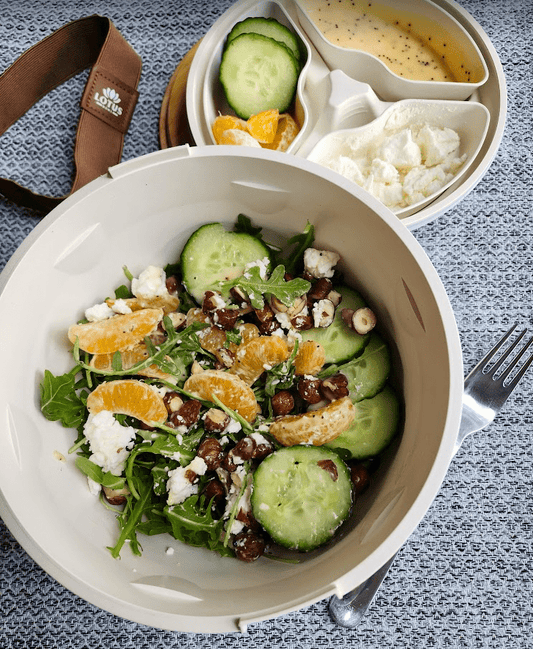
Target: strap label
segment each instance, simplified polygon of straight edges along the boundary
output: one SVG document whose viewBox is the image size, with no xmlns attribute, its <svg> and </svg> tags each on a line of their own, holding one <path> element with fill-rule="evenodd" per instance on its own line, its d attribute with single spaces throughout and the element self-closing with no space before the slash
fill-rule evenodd
<svg viewBox="0 0 533 649">
<path fill-rule="evenodd" d="M 94 66 L 89 77 L 81 102 L 81 107 L 123 134 L 127 132 L 139 94 L 136 89 L 129 86 L 98 66 Z"/>
</svg>

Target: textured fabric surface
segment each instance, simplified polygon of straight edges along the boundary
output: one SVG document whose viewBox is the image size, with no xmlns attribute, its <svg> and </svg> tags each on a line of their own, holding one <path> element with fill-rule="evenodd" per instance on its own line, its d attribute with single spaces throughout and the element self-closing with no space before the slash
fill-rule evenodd
<svg viewBox="0 0 533 649">
<path fill-rule="evenodd" d="M 525 648 L 533 646 L 533 458 L 533 371 L 511 398 L 504 411 L 489 428 L 468 439 L 454 460 L 435 502 L 398 557 L 368 613 L 356 631 L 340 630 L 329 618 L 325 601 L 282 617 L 250 626 L 247 634 L 201 635 L 167 632 L 134 624 L 97 609 L 66 590 L 34 563 L 0 520 L 0 646 L 9 649 L 135 649 L 188 647 L 327 648 Z M 454 308 L 464 352 L 465 368 L 469 368 L 515 319 L 526 326 L 532 322 L 533 166 L 532 141 L 533 69 L 532 0 L 460 0 L 489 35 L 501 59 L 507 77 L 509 112 L 502 145 L 485 177 L 459 205 L 414 233 L 439 272 Z M 138 104 L 124 148 L 124 160 L 158 149 L 158 117 L 165 88 L 179 60 L 231 3 L 227 0 L 102 0 L 0 0 L 0 71 L 6 68 L 22 51 L 73 18 L 98 13 L 109 16 L 142 57 L 144 63 Z M 71 153 L 81 92 L 86 78 L 83 73 L 49 95 L 2 138 L 0 145 L 0 176 L 8 176 L 36 190 L 60 195 L 70 189 Z M 0 200 L 0 269 L 39 220 L 33 213 Z"/>
</svg>

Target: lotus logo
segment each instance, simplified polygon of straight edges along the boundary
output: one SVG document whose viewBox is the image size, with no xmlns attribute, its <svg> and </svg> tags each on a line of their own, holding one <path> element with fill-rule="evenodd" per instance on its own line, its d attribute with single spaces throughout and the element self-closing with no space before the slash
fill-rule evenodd
<svg viewBox="0 0 533 649">
<path fill-rule="evenodd" d="M 119 104 L 121 101 L 119 94 L 115 89 L 108 87 L 103 89 L 101 94 L 95 91 L 94 100 L 99 107 L 104 109 L 117 117 L 121 115 L 123 111 Z"/>
</svg>

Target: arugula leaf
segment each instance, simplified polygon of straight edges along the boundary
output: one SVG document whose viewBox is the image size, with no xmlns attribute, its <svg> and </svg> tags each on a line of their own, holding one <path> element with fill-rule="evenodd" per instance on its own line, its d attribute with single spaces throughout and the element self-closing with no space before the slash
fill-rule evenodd
<svg viewBox="0 0 533 649">
<path fill-rule="evenodd" d="M 257 266 L 253 266 L 242 276 L 228 282 L 223 283 L 228 287 L 238 286 L 246 292 L 254 308 L 261 309 L 264 305 L 264 294 L 272 294 L 287 306 L 291 306 L 298 297 L 308 292 L 311 286 L 310 282 L 301 278 L 297 278 L 287 281 L 284 278 L 286 268 L 282 265 L 278 265 L 267 279 L 263 279 L 260 274 L 260 268 Z"/>
<path fill-rule="evenodd" d="M 215 520 L 212 515 L 210 504 L 205 502 L 205 498 L 197 496 L 190 496 L 182 504 L 165 507 L 164 512 L 171 524 L 174 538 L 194 547 L 204 547 L 218 552 L 223 556 L 233 556 L 233 551 L 224 546 L 220 539 L 224 523 L 223 519 Z"/>
<path fill-rule="evenodd" d="M 295 274 L 303 268 L 303 254 L 306 249 L 312 246 L 315 234 L 313 225 L 309 222 L 307 222 L 306 226 L 301 234 L 296 235 L 288 240 L 288 245 L 296 244 L 288 259 L 285 264 L 287 273 Z"/>
<path fill-rule="evenodd" d="M 116 476 L 110 472 L 103 472 L 102 468 L 87 458 L 82 456 L 78 456 L 75 463 L 79 470 L 94 481 L 103 486 L 113 489 L 123 489 L 126 483 L 126 479 L 120 476 Z"/>
<path fill-rule="evenodd" d="M 127 497 L 127 502 L 122 513 L 117 517 L 121 528 L 121 533 L 115 545 L 108 548 L 114 558 L 118 558 L 125 542 L 129 540 L 131 549 L 133 553 L 140 556 L 142 551 L 136 535 L 137 527 L 141 523 L 143 515 L 152 505 L 151 501 L 153 496 L 151 476 L 137 480 L 137 490 L 140 498 L 136 499 L 131 495 Z"/>
<path fill-rule="evenodd" d="M 87 412 L 84 400 L 76 393 L 76 380 L 75 378 L 80 368 L 76 367 L 64 375 L 54 376 L 49 370 L 45 370 L 44 377 L 40 387 L 40 394 L 41 410 L 46 418 L 51 421 L 60 421 L 63 426 L 69 428 L 77 428 L 84 423 Z"/>
<path fill-rule="evenodd" d="M 261 234 L 263 228 L 259 227 L 254 227 L 250 218 L 242 213 L 238 215 L 237 220 L 234 227 L 234 232 L 239 233 L 243 233 L 248 234 L 262 241 L 263 241 Z"/>
<path fill-rule="evenodd" d="M 132 297 L 132 294 L 129 288 L 125 285 L 122 285 L 115 289 L 115 299 L 127 299 Z"/>
</svg>

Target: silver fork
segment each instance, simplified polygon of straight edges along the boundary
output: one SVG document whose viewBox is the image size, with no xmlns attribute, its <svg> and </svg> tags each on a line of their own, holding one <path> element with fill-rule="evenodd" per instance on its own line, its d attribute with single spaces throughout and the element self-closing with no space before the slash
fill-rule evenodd
<svg viewBox="0 0 533 649">
<path fill-rule="evenodd" d="M 526 330 L 522 331 L 515 340 L 489 369 L 489 366 L 516 329 L 516 323 L 478 363 L 465 379 L 462 403 L 462 415 L 458 435 L 453 452 L 454 456 L 467 436 L 484 428 L 492 422 L 533 361 L 533 354 L 528 357 L 512 378 L 508 380 L 513 372 L 519 365 L 528 348 L 533 344 L 533 337 L 526 343 L 503 370 L 503 365 L 526 334 Z M 334 595 L 329 601 L 329 611 L 333 621 L 346 628 L 355 628 L 364 616 L 396 556 L 396 554 L 365 582 L 345 595 L 342 599 Z"/>
</svg>

